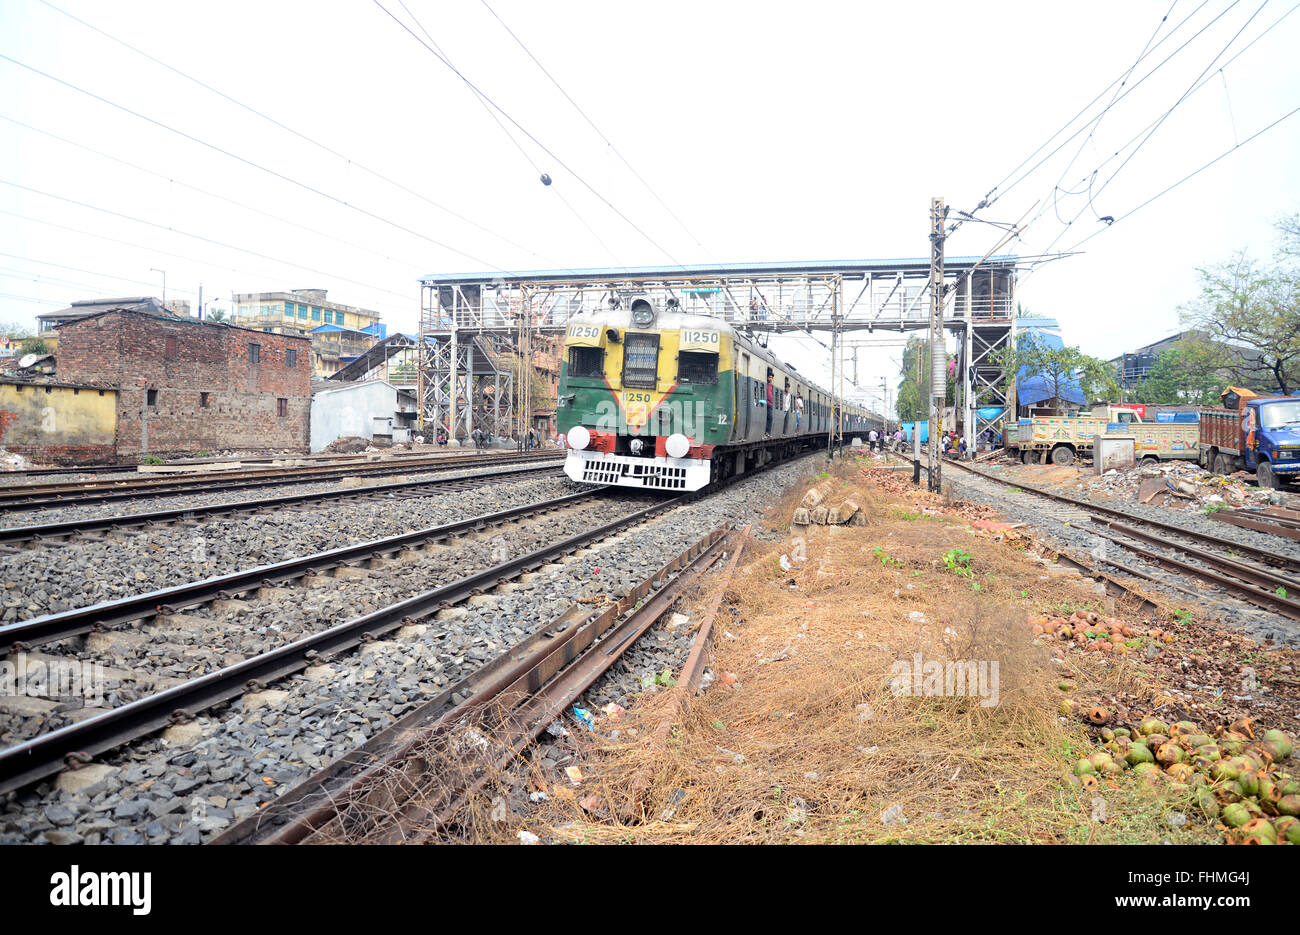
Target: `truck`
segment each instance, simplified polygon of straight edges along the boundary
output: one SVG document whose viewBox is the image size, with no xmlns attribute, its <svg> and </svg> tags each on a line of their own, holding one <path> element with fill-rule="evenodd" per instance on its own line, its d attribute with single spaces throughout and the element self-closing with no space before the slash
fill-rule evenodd
<svg viewBox="0 0 1300 935">
<path fill-rule="evenodd" d="M 1294 483 L 1300 476 L 1300 397 L 1261 397 L 1241 388 L 1229 387 L 1222 395 L 1224 407 L 1200 410 L 1199 463 L 1215 473 L 1226 474 L 1241 470 L 1253 472 L 1261 488 L 1280 490 L 1287 481 Z"/>
<path fill-rule="evenodd" d="M 1007 425 L 1004 445 L 1025 464 L 1039 463 L 1047 459 L 1059 466 L 1069 465 L 1078 457 L 1091 456 L 1094 438 L 1099 435 L 1132 435 L 1135 439 L 1135 457 L 1144 465 L 1166 460 L 1197 460 L 1199 433 L 1196 422 L 1147 422 L 1142 411 L 1135 407 L 1105 405 L 1096 407 L 1088 414 L 1073 417 L 1051 416 L 1019 419 L 1016 425 Z"/>
</svg>

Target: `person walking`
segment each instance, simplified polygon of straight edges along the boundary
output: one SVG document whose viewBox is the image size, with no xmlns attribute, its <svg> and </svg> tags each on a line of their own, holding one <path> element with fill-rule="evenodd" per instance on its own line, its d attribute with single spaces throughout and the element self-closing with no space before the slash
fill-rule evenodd
<svg viewBox="0 0 1300 935">
<path fill-rule="evenodd" d="M 877 449 L 878 433 L 874 428 L 868 432 L 868 451 L 874 451 Z"/>
</svg>

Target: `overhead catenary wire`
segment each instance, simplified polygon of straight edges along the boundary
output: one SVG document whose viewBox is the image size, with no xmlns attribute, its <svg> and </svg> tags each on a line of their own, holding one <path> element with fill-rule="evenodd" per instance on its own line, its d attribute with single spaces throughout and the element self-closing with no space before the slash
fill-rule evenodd
<svg viewBox="0 0 1300 935">
<path fill-rule="evenodd" d="M 246 270 L 238 267 L 224 265 L 206 258 L 202 259 L 100 233 L 31 216 L 1 208 L 0 215 L 10 216 L 22 220 L 148 252 L 153 255 L 171 257 L 211 268 L 220 269 L 253 278 L 272 281 L 286 279 L 280 274 L 270 274 Z M 367 288 L 378 288 L 366 285 Z M 409 295 L 402 298 L 409 299 Z"/>
<path fill-rule="evenodd" d="M 215 152 L 272 176 L 351 210 L 499 272 L 500 268 L 478 257 L 384 217 L 285 174 L 132 109 L 0 52 L 0 59 L 8 62 L 167 131 Z"/>
<path fill-rule="evenodd" d="M 1001 180 L 988 191 L 978 205 L 971 210 L 972 214 L 992 205 L 1020 184 L 1087 128 L 1091 121 L 1082 125 L 1004 189 L 1003 185 L 1086 113 L 1114 87 L 1125 78 L 1122 74 L 1109 84 Z M 1110 108 L 1117 104 L 1168 63 L 1241 0 L 1233 0 L 1232 4 L 1194 34 L 1110 103 Z M 1173 36 L 1205 7 L 1209 0 L 1202 0 L 1201 4 L 1176 25 L 1158 42 L 1147 51 L 1144 57 L 1148 57 Z M 1131 69 L 1126 69 L 1125 74 L 1131 73 Z"/>
<path fill-rule="evenodd" d="M 685 268 L 672 254 L 618 208 L 605 196 L 598 191 L 554 152 L 523 126 L 488 95 L 483 92 L 448 60 L 378 0 L 372 0 L 375 6 L 388 16 L 472 90 L 481 95 L 486 102 L 554 161 L 556 165 L 563 169 L 656 249 L 665 255 L 675 265 Z"/>
<path fill-rule="evenodd" d="M 711 253 L 658 193 L 623 155 L 614 144 L 579 105 L 535 55 L 486 0 L 481 0 L 482 4 L 563 96 L 601 139 L 618 159 L 660 205 L 665 211 L 698 246 L 707 253 Z"/>
<path fill-rule="evenodd" d="M 376 285 L 340 276 L 336 273 L 296 263 L 233 244 L 89 203 L 0 178 L 0 184 L 5 185 L 55 200 L 171 233 L 191 238 L 199 241 L 319 275 L 332 277 L 336 280 L 402 298 L 410 298 L 406 295 Z"/>
<path fill-rule="evenodd" d="M 11 259 L 34 264 L 40 266 L 49 266 L 61 269 L 84 273 L 90 275 L 112 280 L 146 286 L 152 289 L 155 284 L 150 282 L 98 271 L 10 253 L 0 252 L 0 256 Z M 194 295 L 196 291 L 174 286 L 171 291 Z"/>
<path fill-rule="evenodd" d="M 531 156 L 488 103 L 484 96 L 476 90 L 471 91 L 480 105 L 526 161 L 530 164 L 539 177 L 543 174 L 542 168 Z M 556 195 L 567 209 L 617 265 L 623 265 L 611 249 L 587 221 L 558 189 L 551 187 L 551 191 Z M 439 54 L 446 55 L 403 0 L 399 0 L 400 5 L 424 35 L 428 41 Z"/>
<path fill-rule="evenodd" d="M 1119 158 L 1148 133 L 1161 121 L 1160 116 L 1145 126 L 1108 156 L 1102 160 L 1080 180 L 1081 190 L 1060 190 L 1067 194 L 1085 194 L 1096 195 L 1091 190 L 1097 176 L 1108 164 Z M 1287 10 L 1219 67 L 1220 72 L 1228 68 L 1255 45 L 1300 8 L 1299 2 Z M 1191 89 L 1191 94 L 1203 87 L 1214 77 L 1212 73 L 1199 78 Z M 1045 212 L 1041 211 L 1027 223 L 1026 227 L 1032 226 Z M 1060 219 L 1060 223 L 1067 226 L 1070 222 Z"/>
<path fill-rule="evenodd" d="M 39 0 L 46 6 L 119 45 L 265 121 L 356 169 L 385 183 L 514 248 L 546 260 L 554 265 L 555 261 L 524 246 L 385 174 L 358 161 L 208 83 L 145 51 L 46 0 Z"/>
<path fill-rule="evenodd" d="M 0 120 L 4 120 L 30 131 L 162 180 L 172 185 L 190 190 L 202 195 L 296 228 L 356 250 L 368 253 L 390 262 L 402 263 L 413 268 L 422 268 L 423 264 L 394 258 L 359 244 L 336 237 L 311 226 L 305 225 L 253 206 L 172 177 L 24 122 L 0 113 Z"/>
<path fill-rule="evenodd" d="M 1199 167 L 1121 215 L 1116 216 L 1111 224 L 1092 232 L 1069 247 L 1067 252 L 1076 252 L 1079 247 L 1123 220 L 1131 216 L 1198 175 L 1233 153 L 1300 112 L 1300 107 L 1296 107 Z"/>
<path fill-rule="evenodd" d="M 1212 76 L 1215 65 L 1267 4 L 1268 0 L 1263 0 L 1259 7 L 1233 35 L 1223 47 L 1203 69 L 1177 99 L 1154 123 L 1121 163 L 1094 192 L 1090 189 L 1087 202 L 1046 247 L 1044 252 L 1049 252 L 1064 235 L 1069 228 L 1124 169 L 1178 107 L 1196 90 L 1203 84 L 1207 75 Z"/>
</svg>

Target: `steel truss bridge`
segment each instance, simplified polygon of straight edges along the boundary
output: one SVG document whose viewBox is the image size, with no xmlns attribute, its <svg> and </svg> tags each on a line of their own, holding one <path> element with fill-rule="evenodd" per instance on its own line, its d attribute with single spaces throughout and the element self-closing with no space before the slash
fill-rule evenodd
<svg viewBox="0 0 1300 935">
<path fill-rule="evenodd" d="M 684 311 L 715 317 L 749 333 L 827 332 L 841 355 L 846 332 L 916 332 L 929 328 L 930 260 L 910 259 L 737 264 L 429 275 L 421 280 L 420 355 L 418 389 L 424 425 L 451 427 L 454 436 L 465 437 L 476 426 L 502 438 L 514 437 L 531 423 L 526 392 L 516 401 L 508 389 L 524 361 L 533 360 L 537 335 L 563 333 L 572 317 L 607 306 L 611 297 L 646 292 L 660 302 L 674 297 Z M 945 257 L 945 328 L 957 337 L 958 414 L 969 444 L 986 428 L 1000 426 L 1009 405 L 999 355 L 1015 337 L 1015 256 Z M 976 409 L 997 406 L 1004 415 L 981 420 Z"/>
</svg>

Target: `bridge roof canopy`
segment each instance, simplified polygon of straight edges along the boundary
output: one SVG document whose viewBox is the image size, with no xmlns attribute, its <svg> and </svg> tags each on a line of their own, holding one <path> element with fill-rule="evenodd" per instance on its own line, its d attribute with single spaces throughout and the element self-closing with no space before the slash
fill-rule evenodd
<svg viewBox="0 0 1300 935">
<path fill-rule="evenodd" d="M 865 260 L 812 260 L 773 262 L 536 270 L 528 271 L 461 273 L 430 273 L 419 280 L 424 286 L 480 284 L 485 283 L 506 285 L 531 282 L 604 281 L 616 282 L 631 279 L 667 281 L 727 278 L 826 275 L 838 274 L 847 279 L 862 279 L 869 275 L 901 273 L 919 275 L 929 271 L 930 257 Z M 945 269 L 951 271 L 965 270 L 980 262 L 981 256 L 951 256 L 945 258 Z M 1000 255 L 983 259 L 983 268 L 1013 268 L 1019 260 L 1016 255 Z"/>
</svg>

